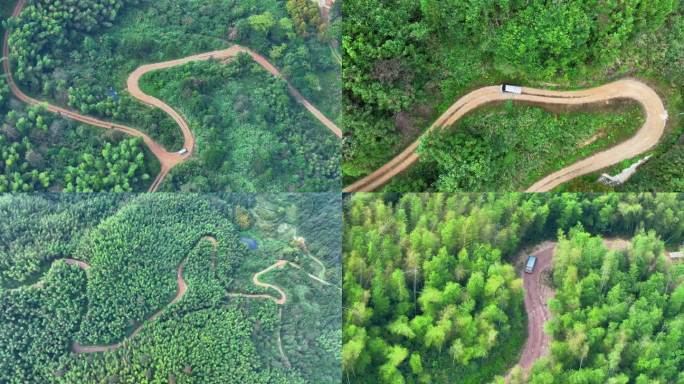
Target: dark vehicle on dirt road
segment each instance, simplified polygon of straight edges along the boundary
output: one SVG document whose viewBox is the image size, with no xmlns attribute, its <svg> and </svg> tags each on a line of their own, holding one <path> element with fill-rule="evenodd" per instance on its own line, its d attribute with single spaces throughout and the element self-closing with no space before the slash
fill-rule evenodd
<svg viewBox="0 0 684 384">
<path fill-rule="evenodd" d="M 537 259 L 535 256 L 530 255 L 527 260 L 525 268 L 525 272 L 528 273 L 533 273 L 536 265 Z"/>
</svg>

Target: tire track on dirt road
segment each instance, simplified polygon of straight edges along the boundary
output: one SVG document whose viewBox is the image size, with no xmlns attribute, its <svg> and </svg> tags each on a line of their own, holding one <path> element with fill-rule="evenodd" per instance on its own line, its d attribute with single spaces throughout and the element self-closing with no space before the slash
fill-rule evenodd
<svg viewBox="0 0 684 384">
<path fill-rule="evenodd" d="M 522 272 L 525 294 L 524 302 L 526 311 L 528 315 L 528 320 L 527 329 L 528 337 L 526 341 L 518 364 L 522 367 L 524 371 L 528 371 L 536 360 L 548 353 L 550 340 L 550 336 L 544 332 L 544 324 L 552 317 L 548 305 L 548 300 L 554 296 L 555 292 L 549 287 L 544 284 L 543 279 L 545 273 L 552 268 L 553 262 L 553 254 L 557 244 L 552 243 L 531 254 L 537 257 L 537 262 L 535 270 L 531 273 Z"/>
</svg>

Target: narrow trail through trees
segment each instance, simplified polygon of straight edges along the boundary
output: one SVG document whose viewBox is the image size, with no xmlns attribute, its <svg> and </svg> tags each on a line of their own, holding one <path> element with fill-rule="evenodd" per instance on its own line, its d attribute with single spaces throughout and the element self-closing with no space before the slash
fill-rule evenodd
<svg viewBox="0 0 684 384">
<path fill-rule="evenodd" d="M 531 273 L 522 272 L 524 285 L 525 295 L 524 301 L 528 319 L 527 329 L 528 337 L 526 341 L 518 364 L 522 367 L 524 371 L 528 371 L 536 360 L 548 353 L 550 338 L 544 331 L 544 324 L 550 319 L 551 315 L 548 306 L 548 300 L 554 296 L 554 291 L 549 287 L 544 284 L 543 278 L 545 274 L 552 266 L 553 259 L 556 243 L 545 243 L 531 254 L 537 257 L 537 262 L 535 270 Z"/>
<path fill-rule="evenodd" d="M 84 353 L 93 353 L 113 351 L 123 346 L 125 342 L 135 337 L 143 328 L 147 324 L 155 320 L 170 306 L 180 301 L 186 294 L 188 287 L 183 277 L 184 269 L 188 256 L 187 254 L 178 267 L 177 272 L 177 291 L 173 299 L 164 307 L 155 312 L 149 317 L 138 325 L 128 336 L 118 343 L 86 346 L 80 344 L 76 342 L 72 342 L 72 351 L 79 354 Z M 279 286 L 260 281 L 260 276 L 274 269 L 282 269 L 289 263 L 300 269 L 301 267 L 296 264 L 282 259 L 264 269 L 255 273 L 252 277 L 252 282 L 256 285 L 268 289 L 272 289 L 278 292 L 280 297 L 272 296 L 268 294 L 225 293 L 229 297 L 241 297 L 261 299 L 269 299 L 281 306 L 287 302 L 288 297 L 285 291 Z M 63 260 L 68 264 L 77 266 L 87 272 L 91 267 L 88 263 L 75 259 L 65 258 L 53 260 L 52 262 Z M 217 239 L 212 236 L 208 235 L 201 238 L 198 242 L 206 241 L 210 242 L 213 248 L 212 263 L 212 267 L 215 272 L 215 256 L 218 243 Z M 288 366 L 289 362 L 283 351 L 280 333 L 278 331 L 277 340 L 280 352 Z M 310 277 L 327 285 L 332 285 L 332 284 L 307 273 Z M 42 279 L 29 287 L 42 288 Z M 282 306 L 279 315 L 282 320 Z M 10 291 L 22 288 L 18 287 L 10 290 Z"/>
<path fill-rule="evenodd" d="M 555 291 L 544 282 L 544 278 L 553 266 L 553 259 L 557 244 L 555 241 L 548 241 L 538 245 L 530 252 L 521 253 L 520 258 L 524 261 L 528 255 L 537 256 L 537 263 L 533 273 L 522 272 L 522 276 L 525 294 L 524 301 L 525 308 L 528 318 L 527 331 L 528 337 L 525 343 L 519 360 L 517 364 L 522 368 L 523 372 L 528 372 L 536 360 L 548 354 L 551 339 L 549 335 L 544 332 L 544 325 L 552 316 L 547 302 L 555 296 Z M 604 238 L 603 243 L 610 250 L 624 250 L 631 245 L 631 241 L 621 238 Z M 510 379 L 510 370 L 506 377 L 506 383 Z"/>
<path fill-rule="evenodd" d="M 578 161 L 541 179 L 528 188 L 526 192 L 545 192 L 579 176 L 594 172 L 634 157 L 647 151 L 656 145 L 664 132 L 667 120 L 667 112 L 661 99 L 655 91 L 647 85 L 635 79 L 623 79 L 596 88 L 574 91 L 554 91 L 522 87 L 522 94 L 503 93 L 500 86 L 490 86 L 481 88 L 467 94 L 458 100 L 439 117 L 425 133 L 398 155 L 377 170 L 344 188 L 344 192 L 353 192 L 372 191 L 380 187 L 418 161 L 417 149 L 423 137 L 432 131 L 451 126 L 469 112 L 487 104 L 509 100 L 527 102 L 538 104 L 567 105 L 585 105 L 620 99 L 633 99 L 642 105 L 645 115 L 645 121 L 634 136 L 610 148 Z"/>
<path fill-rule="evenodd" d="M 186 153 L 170 152 L 142 131 L 123 125 L 105 121 L 81 114 L 68 109 L 37 100 L 23 93 L 14 80 L 10 67 L 9 30 L 4 33 L 3 48 L 3 68 L 12 93 L 21 101 L 30 105 L 45 104 L 48 111 L 70 119 L 82 122 L 97 127 L 119 131 L 132 136 L 141 138 L 147 147 L 160 162 L 161 168 L 159 173 L 148 189 L 149 192 L 156 191 L 171 169 L 191 157 L 195 146 L 195 139 L 186 120 L 177 112 L 165 103 L 158 99 L 144 93 L 139 87 L 139 80 L 147 72 L 170 68 L 195 61 L 203 61 L 212 59 L 221 60 L 226 60 L 234 57 L 241 53 L 247 53 L 260 65 L 274 76 L 284 79 L 279 70 L 264 57 L 247 48 L 235 45 L 227 49 L 198 54 L 175 60 L 152 64 L 143 65 L 130 74 L 127 80 L 128 91 L 135 98 L 148 105 L 161 109 L 171 117 L 178 125 L 182 131 Z M 338 127 L 312 104 L 303 97 L 304 96 L 287 81 L 289 91 L 296 101 L 306 108 L 313 116 L 338 137 L 342 138 L 342 132 Z M 12 14 L 13 18 L 18 16 L 26 5 L 26 0 L 18 0 Z"/>
</svg>

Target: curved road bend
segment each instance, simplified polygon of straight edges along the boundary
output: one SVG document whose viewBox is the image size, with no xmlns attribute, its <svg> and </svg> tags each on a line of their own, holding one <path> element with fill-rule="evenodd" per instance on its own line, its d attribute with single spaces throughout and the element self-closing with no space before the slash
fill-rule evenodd
<svg viewBox="0 0 684 384">
<path fill-rule="evenodd" d="M 140 137 L 146 145 L 159 161 L 161 166 L 160 172 L 147 190 L 151 192 L 156 191 L 161 183 L 172 168 L 190 157 L 194 150 L 195 140 L 187 122 L 181 115 L 165 103 L 158 99 L 146 94 L 140 90 L 138 82 L 145 73 L 156 70 L 169 68 L 193 61 L 200 61 L 212 59 L 226 60 L 240 53 L 247 53 L 259 64 L 270 73 L 275 76 L 283 78 L 279 70 L 264 57 L 247 48 L 236 45 L 228 49 L 204 53 L 166 62 L 144 65 L 140 67 L 130 74 L 127 80 L 128 89 L 131 95 L 146 104 L 163 110 L 178 124 L 182 132 L 187 153 L 170 152 L 146 134 L 137 129 L 83 115 L 68 109 L 47 103 L 47 110 L 65 117 L 97 127 L 116 130 L 135 137 Z M 3 55 L 6 59 L 3 63 L 3 68 L 12 92 L 19 100 L 30 105 L 34 105 L 42 102 L 23 93 L 15 82 L 11 72 L 9 56 L 9 31 L 5 31 L 3 43 Z M 324 125 L 338 137 L 342 136 L 341 130 L 330 120 L 307 100 L 288 81 L 288 88 L 293 97 L 301 104 Z M 18 16 L 26 4 L 26 0 L 18 0 L 11 16 Z"/>
<path fill-rule="evenodd" d="M 422 138 L 428 132 L 450 126 L 469 112 L 489 103 L 508 100 L 531 102 L 538 104 L 567 105 L 583 105 L 618 99 L 633 99 L 642 105 L 646 118 L 644 124 L 633 137 L 610 148 L 578 161 L 541 179 L 528 188 L 526 192 L 542 192 L 551 190 L 557 186 L 572 179 L 613 165 L 623 160 L 632 158 L 654 147 L 664 132 L 667 119 L 667 113 L 662 101 L 656 92 L 646 84 L 633 79 L 624 79 L 594 88 L 576 91 L 554 91 L 523 87 L 523 93 L 519 95 L 501 92 L 501 86 L 490 86 L 481 88 L 467 94 L 458 100 L 439 117 L 425 133 L 394 158 L 372 173 L 346 187 L 343 192 L 373 191 L 386 183 L 393 177 L 406 169 L 418 160 L 417 149 Z"/>
<path fill-rule="evenodd" d="M 278 292 L 280 296 L 279 298 L 266 294 L 257 294 L 235 293 L 229 293 L 226 295 L 233 297 L 242 297 L 264 299 L 268 299 L 273 301 L 280 306 L 287 302 L 287 295 L 282 288 L 274 285 L 262 282 L 259 278 L 261 275 L 270 271 L 275 268 L 282 269 L 288 264 L 288 261 L 281 259 L 265 269 L 258 272 L 253 275 L 252 280 L 255 285 L 268 289 L 272 289 Z"/>
<path fill-rule="evenodd" d="M 145 324 L 154 320 L 166 309 L 166 307 L 157 311 L 146 320 L 142 322 L 139 326 L 135 328 L 133 332 L 120 342 L 114 344 L 102 345 L 84 346 L 74 341 L 71 348 L 74 353 L 90 353 L 105 352 L 115 350 L 121 347 L 125 341 L 134 338 L 142 329 Z M 187 290 L 187 286 L 182 276 L 185 263 L 187 260 L 187 256 L 181 263 L 178 269 L 177 276 L 177 281 L 178 289 L 176 295 L 167 306 L 171 305 L 179 301 L 185 294 Z"/>
<path fill-rule="evenodd" d="M 534 272 L 530 274 L 523 271 L 522 276 L 524 283 L 525 296 L 524 301 L 528 319 L 528 337 L 517 365 L 521 366 L 524 372 L 528 372 L 536 360 L 548 354 L 551 337 L 544 332 L 544 325 L 552 316 L 547 302 L 555 296 L 555 291 L 543 282 L 544 273 L 553 267 L 553 256 L 557 245 L 556 241 L 540 244 L 538 249 L 534 250 L 531 254 L 537 257 L 537 263 Z M 619 238 L 604 238 L 603 243 L 609 250 L 623 250 L 629 248 L 631 244 L 630 240 Z M 509 375 L 506 375 L 506 382 L 508 382 Z"/>
</svg>

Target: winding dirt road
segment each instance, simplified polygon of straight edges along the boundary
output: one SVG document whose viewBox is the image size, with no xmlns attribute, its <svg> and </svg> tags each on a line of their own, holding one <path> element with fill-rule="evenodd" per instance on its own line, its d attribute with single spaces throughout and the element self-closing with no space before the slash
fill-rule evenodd
<svg viewBox="0 0 684 384">
<path fill-rule="evenodd" d="M 417 149 L 421 140 L 428 132 L 450 126 L 466 114 L 486 104 L 508 100 L 528 102 L 538 104 L 565 105 L 585 105 L 619 99 L 633 99 L 642 105 L 645 115 L 645 122 L 632 138 L 570 165 L 541 179 L 528 188 L 526 192 L 542 192 L 551 190 L 557 186 L 579 176 L 594 172 L 643 153 L 655 146 L 664 132 L 667 119 L 667 113 L 662 101 L 656 92 L 646 84 L 633 79 L 624 79 L 594 88 L 576 91 L 554 91 L 522 87 L 522 94 L 503 93 L 500 86 L 490 86 L 481 88 L 467 94 L 454 103 L 448 110 L 441 115 L 425 133 L 394 158 L 374 172 L 346 187 L 343 192 L 352 192 L 373 191 L 386 183 L 393 177 L 418 161 Z"/>
<path fill-rule="evenodd" d="M 281 287 L 260 281 L 260 276 L 274 269 L 282 269 L 288 264 L 298 269 L 302 269 L 302 266 L 290 261 L 281 259 L 265 269 L 258 272 L 253 275 L 252 280 L 255 285 L 268 289 L 272 289 L 278 292 L 280 297 L 279 298 L 266 294 L 228 293 L 228 296 L 239 297 L 243 297 L 265 299 L 269 299 L 280 305 L 287 303 L 287 295 Z M 310 278 L 328 286 L 333 286 L 333 284 L 307 272 L 305 272 Z"/>
<path fill-rule="evenodd" d="M 157 311 L 139 325 L 123 340 L 117 343 L 112 344 L 84 346 L 76 342 L 72 342 L 72 351 L 77 354 L 86 353 L 95 353 L 113 351 L 123 346 L 126 341 L 135 337 L 142 329 L 145 325 L 159 317 L 169 306 L 181 300 L 186 294 L 188 287 L 183 277 L 184 269 L 188 256 L 186 256 L 181 262 L 177 270 L 177 293 L 167 306 Z M 234 296 L 272 300 L 279 305 L 284 305 L 288 298 L 286 293 L 281 287 L 260 281 L 260 276 L 274 269 L 282 269 L 289 263 L 298 268 L 302 268 L 294 263 L 281 259 L 270 266 L 256 273 L 252 276 L 252 280 L 255 285 L 268 289 L 272 289 L 278 292 L 280 297 L 276 297 L 266 294 L 227 293 L 226 296 Z M 204 241 L 210 242 L 213 248 L 214 252 L 212 256 L 212 266 L 215 271 L 215 254 L 218 243 L 215 237 L 207 235 L 201 238 L 199 242 Z M 67 258 L 57 260 L 63 260 L 68 264 L 77 266 L 86 271 L 90 269 L 91 265 L 79 260 Z M 278 345 L 285 362 L 289 365 L 289 362 L 282 349 L 282 342 L 278 333 Z M 306 274 L 324 284 L 331 285 L 330 283 L 310 274 Z M 42 289 L 42 280 L 30 286 Z M 282 316 L 282 307 L 281 307 L 279 316 Z M 19 289 L 18 287 L 11 290 Z"/>
<path fill-rule="evenodd" d="M 127 80 L 127 85 L 129 93 L 140 101 L 153 107 L 160 108 L 176 122 L 182 131 L 186 153 L 170 152 L 142 131 L 123 125 L 105 121 L 81 114 L 71 110 L 40 101 L 29 96 L 22 92 L 15 82 L 11 70 L 9 56 L 9 30 L 4 33 L 3 48 L 3 68 L 12 92 L 19 100 L 30 105 L 47 104 L 47 110 L 67 118 L 102 128 L 115 130 L 136 137 L 140 137 L 160 163 L 161 167 L 160 172 L 150 186 L 148 192 L 156 191 L 171 169 L 186 160 L 192 155 L 195 145 L 195 140 L 187 122 L 179 113 L 162 101 L 143 92 L 139 87 L 139 80 L 147 72 L 170 68 L 191 62 L 215 59 L 224 61 L 234 57 L 241 53 L 247 53 L 260 65 L 274 76 L 283 78 L 279 70 L 264 57 L 247 48 L 236 45 L 228 49 L 204 53 L 166 62 L 144 65 L 140 67 L 130 74 Z M 287 81 L 290 94 L 317 119 L 338 137 L 342 138 L 342 132 L 336 125 L 306 99 Z M 26 4 L 26 0 L 18 0 L 12 14 L 13 18 L 18 16 Z"/>
<path fill-rule="evenodd" d="M 520 256 L 524 263 L 528 255 L 537 256 L 537 263 L 533 273 L 522 272 L 525 294 L 524 303 L 528 318 L 528 337 L 524 346 L 520 359 L 517 364 L 522 368 L 524 372 L 528 372 L 536 360 L 548 354 L 551 337 L 544 332 L 544 325 L 552 316 L 547 302 L 555 296 L 555 291 L 544 283 L 543 279 L 546 272 L 553 267 L 553 258 L 557 243 L 549 241 L 540 244 L 529 253 L 525 252 Z M 604 238 L 603 243 L 609 250 L 625 250 L 631 246 L 631 242 L 627 239 L 617 238 Z M 510 375 L 510 371 L 506 378 L 507 383 Z"/>
<path fill-rule="evenodd" d="M 275 302 L 276 304 L 281 305 L 285 304 L 287 300 L 287 295 L 282 288 L 271 284 L 265 283 L 259 280 L 259 277 L 263 274 L 267 273 L 275 268 L 282 269 L 287 265 L 288 261 L 286 260 L 278 260 L 277 262 L 263 270 L 258 272 L 252 276 L 252 280 L 255 285 L 268 289 L 272 289 L 278 292 L 281 297 L 278 299 L 271 297 Z"/>
<path fill-rule="evenodd" d="M 187 283 L 184 281 L 183 276 L 184 267 L 188 256 L 186 256 L 180 264 L 177 270 L 177 284 L 178 288 L 176 294 L 166 307 L 157 311 L 146 320 L 141 323 L 130 335 L 120 342 L 115 344 L 103 345 L 83 346 L 76 342 L 72 343 L 72 350 L 76 353 L 92 353 L 112 351 L 121 347 L 125 341 L 134 338 L 142 329 L 145 324 L 155 320 L 166 308 L 182 299 L 186 293 L 187 289 Z M 209 236 L 205 236 L 199 240 L 202 241 L 210 241 L 215 248 L 217 244 L 216 238 Z"/>
</svg>

